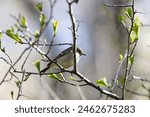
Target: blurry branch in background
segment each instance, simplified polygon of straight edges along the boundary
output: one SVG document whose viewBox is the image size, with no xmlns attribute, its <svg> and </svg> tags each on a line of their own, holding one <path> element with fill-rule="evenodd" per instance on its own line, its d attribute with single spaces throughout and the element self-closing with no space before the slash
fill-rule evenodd
<svg viewBox="0 0 150 117">
<path fill-rule="evenodd" d="M 145 94 L 141 92 L 139 93 L 140 92 L 136 92 L 126 88 L 126 91 L 130 93 L 138 96 L 147 97 L 149 99 L 150 99 L 150 95 L 146 94 Z M 149 94 L 150 94 L 150 92 L 148 92 Z"/>
<path fill-rule="evenodd" d="M 134 6 L 134 0 L 132 0 L 132 4 L 130 5 L 113 5 L 105 4 L 106 6 L 111 7 L 124 7 L 126 8 L 125 12 L 125 16 L 121 14 L 119 17 L 119 20 L 123 26 L 127 33 L 127 48 L 126 52 L 127 56 L 126 54 L 127 57 L 126 57 L 125 74 L 123 77 L 123 81 L 121 85 L 123 86 L 121 86 L 122 92 L 122 99 L 126 98 L 125 97 L 125 94 L 127 83 L 130 73 L 134 60 L 134 51 L 136 47 L 138 40 L 138 34 L 140 25 L 136 18 L 135 17 L 136 11 L 135 13 Z M 124 61 L 125 59 L 122 58 L 125 58 L 121 53 L 120 56 L 120 61 Z M 130 26 L 127 26 L 126 23 L 127 19 L 130 23 Z M 117 81 L 119 77 L 115 77 L 114 81 Z M 117 74 L 119 74 L 119 70 L 117 70 Z M 121 70 L 121 66 L 119 66 L 120 71 Z M 113 85 L 113 89 L 114 87 L 116 85 Z M 117 82 L 116 83 L 117 85 Z"/>
<path fill-rule="evenodd" d="M 140 96 L 147 97 L 150 101 L 150 88 L 145 85 L 145 83 L 150 83 L 150 80 L 147 80 L 147 79 L 135 76 L 131 76 L 133 77 L 128 81 L 131 82 L 131 81 L 135 82 L 136 80 L 141 82 L 141 88 L 142 88 L 147 91 L 147 94 L 142 92 L 138 93 L 140 92 L 133 91 L 127 88 L 126 87 L 126 91 L 135 95 Z"/>
<path fill-rule="evenodd" d="M 108 7 L 121 7 L 125 8 L 125 13 L 120 15 L 118 18 L 125 30 L 127 34 L 127 48 L 125 54 L 125 55 L 120 54 L 120 64 L 118 68 L 115 76 L 113 80 L 113 84 L 112 88 L 116 87 L 114 86 L 118 86 L 122 89 L 122 99 L 125 99 L 126 93 L 126 91 L 136 95 L 143 96 L 145 96 L 149 98 L 149 96 L 144 94 L 138 93 L 134 91 L 127 89 L 127 83 L 133 81 L 134 83 L 136 79 L 137 80 L 143 81 L 149 83 L 149 81 L 136 76 L 132 76 L 131 75 L 132 79 L 129 79 L 131 70 L 134 62 L 135 58 L 134 52 L 137 46 L 137 45 L 139 38 L 139 32 L 141 25 L 142 27 L 142 22 L 140 22 L 138 16 L 137 18 L 137 13 L 141 13 L 137 11 L 136 11 L 134 7 L 135 7 L 134 0 L 132 0 L 132 1 L 131 5 L 114 5 L 104 4 Z M 122 64 L 126 59 L 125 68 L 125 73 L 123 77 L 122 78 L 118 77 L 119 75 L 120 70 L 121 72 L 121 67 L 124 65 Z M 123 81 L 119 84 L 118 85 L 119 80 L 121 80 Z M 145 88 L 148 92 L 149 92 L 149 89 Z M 127 23 L 127 22 L 129 22 L 128 26 Z M 122 86 L 119 86 L 120 84 Z"/>
<path fill-rule="evenodd" d="M 113 81 L 111 89 L 112 90 L 116 87 L 120 73 L 122 67 L 127 57 L 127 53 L 126 52 L 124 56 L 120 55 L 121 56 L 122 56 L 120 63 L 117 70 L 114 78 L 113 77 Z"/>
<path fill-rule="evenodd" d="M 129 81 L 136 80 L 137 80 L 145 82 L 150 83 L 150 80 L 139 77 L 135 76 L 132 76 L 132 79 Z"/>
</svg>

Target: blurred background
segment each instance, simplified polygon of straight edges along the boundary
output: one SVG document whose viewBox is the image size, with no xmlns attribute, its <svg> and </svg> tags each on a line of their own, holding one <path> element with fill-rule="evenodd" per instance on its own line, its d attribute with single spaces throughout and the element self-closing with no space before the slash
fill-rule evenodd
<svg viewBox="0 0 150 117">
<path fill-rule="evenodd" d="M 119 57 L 119 53 L 124 53 L 127 45 L 127 36 L 125 30 L 122 29 L 120 24 L 117 18 L 121 11 L 121 8 L 110 8 L 105 6 L 104 3 L 115 4 L 130 4 L 131 0 L 79 0 L 79 3 L 73 5 L 74 11 L 74 15 L 79 24 L 77 45 L 85 52 L 87 56 L 81 58 L 78 64 L 79 71 L 86 77 L 93 82 L 104 77 L 111 83 L 117 70 Z M 22 93 L 30 98 L 22 97 L 19 99 L 86 99 L 100 99 L 100 93 L 93 88 L 88 86 L 82 87 L 78 87 L 67 85 L 46 77 L 41 77 L 44 79 L 40 79 L 40 77 L 32 75 L 23 85 Z M 26 16 L 28 23 L 29 29 L 34 32 L 36 30 L 40 28 L 39 21 L 39 14 L 35 8 L 34 3 L 40 0 L 0 0 L 0 17 L 0 29 L 4 31 L 9 28 L 16 22 L 10 15 L 18 16 L 19 13 Z M 131 74 L 148 79 L 150 76 L 150 32 L 150 27 L 141 27 L 139 42 L 135 51 L 135 60 Z M 58 0 L 54 8 L 53 19 L 58 20 L 59 24 L 55 42 L 58 43 L 72 42 L 72 35 L 70 30 L 67 28 L 71 26 L 70 18 L 67 12 L 68 11 L 68 7 L 65 0 Z M 135 9 L 141 13 L 137 15 L 144 24 L 150 24 L 150 10 L 149 6 L 150 2 L 149 0 L 135 0 Z M 15 44 L 12 40 L 5 36 L 3 36 L 2 41 L 2 45 L 5 46 L 6 51 L 14 62 L 18 58 L 19 54 L 23 51 L 24 47 Z M 0 86 L 0 99 L 11 99 L 10 91 L 14 91 L 14 96 L 16 91 L 18 90 L 13 80 L 12 82 L 5 83 Z M 134 91 L 141 93 L 148 94 L 148 92 L 141 87 L 141 82 L 133 82 L 128 85 L 128 88 Z M 36 71 L 35 66 L 32 64 L 38 59 L 38 55 L 35 53 L 30 59 L 27 64 L 25 68 L 29 71 Z M 0 80 L 3 78 L 9 67 L 4 61 L 0 60 Z M 46 38 L 50 41 L 52 37 L 52 27 L 50 23 L 41 38 L 44 40 Z M 69 46 L 60 46 L 52 48 L 52 57 L 55 57 L 61 51 Z M 41 0 L 44 4 L 43 5 L 44 9 L 43 10 L 46 15 L 49 16 L 49 4 L 48 0 Z M 126 99 L 147 99 L 147 97 L 134 95 L 130 93 L 127 93 Z M 150 88 L 149 84 L 145 84 L 147 88 Z M 0 57 L 4 56 L 0 51 Z M 19 63 L 17 66 L 19 67 Z"/>
</svg>

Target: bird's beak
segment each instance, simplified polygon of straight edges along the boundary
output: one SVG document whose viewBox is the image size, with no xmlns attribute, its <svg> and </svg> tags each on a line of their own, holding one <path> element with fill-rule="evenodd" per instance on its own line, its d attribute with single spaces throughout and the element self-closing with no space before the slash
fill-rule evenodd
<svg viewBox="0 0 150 117">
<path fill-rule="evenodd" d="M 86 54 L 84 53 L 80 54 L 86 56 Z"/>
</svg>

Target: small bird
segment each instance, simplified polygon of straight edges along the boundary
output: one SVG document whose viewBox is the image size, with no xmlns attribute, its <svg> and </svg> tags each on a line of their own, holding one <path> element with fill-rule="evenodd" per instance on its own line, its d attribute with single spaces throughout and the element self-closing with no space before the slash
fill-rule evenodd
<svg viewBox="0 0 150 117">
<path fill-rule="evenodd" d="M 47 64 L 47 67 L 42 70 L 41 69 L 41 73 L 44 73 L 49 69 L 55 66 L 56 67 L 58 67 L 58 65 L 53 62 L 55 62 L 62 66 L 62 67 L 66 69 L 73 66 L 74 64 L 74 59 L 73 55 L 74 57 L 73 50 L 72 49 L 74 48 L 70 47 L 68 48 L 63 51 L 51 61 Z M 86 56 L 84 55 L 87 55 L 83 53 L 81 49 L 77 47 L 76 54 L 76 62 L 78 63 L 79 60 L 82 55 Z"/>
</svg>

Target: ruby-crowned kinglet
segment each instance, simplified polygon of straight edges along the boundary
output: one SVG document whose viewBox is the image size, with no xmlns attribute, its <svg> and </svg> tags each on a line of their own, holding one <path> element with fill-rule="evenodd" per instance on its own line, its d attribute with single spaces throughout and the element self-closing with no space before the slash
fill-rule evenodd
<svg viewBox="0 0 150 117">
<path fill-rule="evenodd" d="M 70 47 L 68 48 L 63 51 L 50 62 L 46 65 L 48 66 L 42 70 L 41 69 L 41 73 L 44 73 L 49 69 L 55 66 L 56 67 L 58 67 L 58 65 L 53 62 L 55 62 L 62 66 L 62 67 L 66 69 L 73 66 L 74 64 L 74 59 L 73 55 L 74 57 L 73 50 L 72 49 L 74 48 Z M 77 63 L 82 55 L 87 55 L 83 53 L 82 50 L 77 47 L 76 54 L 76 61 Z"/>
</svg>

